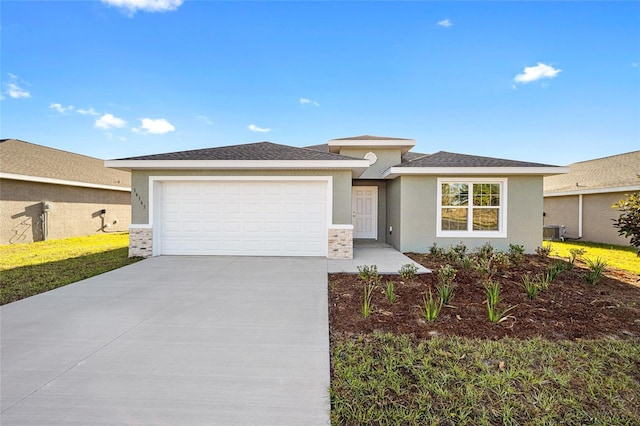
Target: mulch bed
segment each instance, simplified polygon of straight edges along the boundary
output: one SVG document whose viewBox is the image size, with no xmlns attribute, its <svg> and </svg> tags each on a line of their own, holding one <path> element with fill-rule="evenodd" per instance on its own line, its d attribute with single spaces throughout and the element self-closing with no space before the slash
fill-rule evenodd
<svg viewBox="0 0 640 426">
<path fill-rule="evenodd" d="M 430 288 L 436 297 L 437 271 L 445 262 L 427 254 L 408 254 L 412 259 L 430 269 L 434 273 L 420 275 L 412 281 L 402 282 L 398 275 L 385 275 L 379 288 L 374 291 L 371 316 L 362 318 L 363 283 L 354 274 L 331 274 L 329 278 L 329 304 L 330 328 L 332 333 L 360 334 L 377 331 L 413 335 L 418 338 L 429 338 L 435 336 L 458 336 L 487 339 L 540 337 L 551 340 L 566 340 L 603 338 L 640 339 L 640 277 L 625 271 L 608 268 L 602 280 L 597 285 L 588 285 L 585 281 L 586 267 L 578 262 L 572 270 L 565 271 L 533 300 L 528 299 L 522 286 L 522 276 L 527 273 L 532 277 L 543 272 L 555 259 L 528 255 L 522 265 L 493 278 L 501 282 L 500 305 L 502 309 L 517 306 L 508 313 L 508 320 L 495 324 L 488 321 L 484 287 L 476 271 L 460 269 L 454 282 L 456 287 L 451 306 L 444 306 L 435 322 L 426 322 L 420 310 L 424 296 Z M 388 280 L 395 281 L 397 299 L 393 305 L 387 301 L 384 290 Z"/>
</svg>

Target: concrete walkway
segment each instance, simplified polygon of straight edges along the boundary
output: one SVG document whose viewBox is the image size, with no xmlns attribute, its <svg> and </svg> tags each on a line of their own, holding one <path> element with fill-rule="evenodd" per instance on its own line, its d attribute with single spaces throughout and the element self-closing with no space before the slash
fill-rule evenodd
<svg viewBox="0 0 640 426">
<path fill-rule="evenodd" d="M 329 273 L 358 273 L 357 267 L 363 265 L 376 265 L 380 274 L 397 274 L 399 269 L 404 265 L 408 263 L 414 264 L 418 269 L 418 274 L 430 273 L 430 270 L 415 262 L 391 246 L 390 245 L 378 243 L 366 244 L 362 243 L 358 245 L 354 245 L 354 257 L 350 260 L 328 260 L 328 269 Z"/>
<path fill-rule="evenodd" d="M 327 306 L 327 260 L 319 258 L 175 257 L 156 257 L 0 308 L 1 406 L 0 422 L 3 426 L 16 425 L 162 424 L 191 425 L 311 425 L 329 424 L 329 352 Z"/>
</svg>

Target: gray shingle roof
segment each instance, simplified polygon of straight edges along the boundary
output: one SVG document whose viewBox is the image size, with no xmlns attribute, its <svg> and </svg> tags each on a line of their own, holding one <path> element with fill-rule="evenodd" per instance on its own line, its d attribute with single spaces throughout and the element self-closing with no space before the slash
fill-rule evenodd
<svg viewBox="0 0 640 426">
<path fill-rule="evenodd" d="M 327 152 L 323 152 L 315 149 L 294 147 L 268 142 L 258 142 L 246 144 L 200 149 L 135 157 L 123 158 L 118 160 L 286 160 L 352 160 L 355 158 Z"/>
<path fill-rule="evenodd" d="M 13 139 L 0 140 L 0 172 L 14 174 L 63 180 L 128 188 L 132 185 L 130 172 L 106 168 L 103 160 L 91 157 Z"/>
<path fill-rule="evenodd" d="M 528 162 L 518 161 L 488 157 L 460 154 L 441 151 L 428 155 L 424 155 L 400 164 L 394 167 L 486 167 L 555 167 L 550 165 Z"/>
<path fill-rule="evenodd" d="M 343 138 L 331 139 L 336 141 L 343 140 L 400 140 L 407 140 L 409 141 L 413 139 L 402 138 L 392 137 L 379 136 L 367 135 L 361 135 L 359 136 L 347 137 Z"/>
<path fill-rule="evenodd" d="M 579 192 L 592 189 L 599 189 L 634 186 L 640 186 L 640 181 L 637 177 L 640 172 L 640 150 L 627 153 L 575 163 L 569 165 L 569 174 L 549 176 L 544 178 L 544 190 L 545 194 L 560 192 Z"/>
</svg>

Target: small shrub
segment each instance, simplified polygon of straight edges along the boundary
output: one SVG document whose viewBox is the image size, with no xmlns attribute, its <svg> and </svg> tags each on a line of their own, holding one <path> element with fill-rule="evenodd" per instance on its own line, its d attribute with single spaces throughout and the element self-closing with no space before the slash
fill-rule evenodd
<svg viewBox="0 0 640 426">
<path fill-rule="evenodd" d="M 465 255 L 465 256 L 461 258 L 458 264 L 459 264 L 460 268 L 467 270 L 471 269 L 473 266 L 473 260 L 469 255 Z"/>
<path fill-rule="evenodd" d="M 479 259 L 489 260 L 494 257 L 493 256 L 495 252 L 495 248 L 489 243 L 487 242 L 475 250 L 476 257 Z"/>
<path fill-rule="evenodd" d="M 372 266 L 364 265 L 359 265 L 358 267 L 357 265 L 358 274 L 358 278 L 363 281 L 365 282 L 369 282 L 372 278 L 374 278 L 378 276 L 377 265 L 370 265 Z"/>
<path fill-rule="evenodd" d="M 585 261 L 589 269 L 585 278 L 588 284 L 593 285 L 597 284 L 601 280 L 603 272 L 604 272 L 608 263 L 604 260 L 598 257 L 594 262 L 590 259 L 586 258 Z"/>
<path fill-rule="evenodd" d="M 458 271 L 450 265 L 446 264 L 438 270 L 438 284 L 436 287 L 440 298 L 443 304 L 449 304 L 449 303 L 453 297 L 454 289 L 453 282 Z"/>
<path fill-rule="evenodd" d="M 536 252 L 539 256 L 544 257 L 549 257 L 552 251 L 552 246 L 549 244 L 544 244 L 541 246 L 536 248 Z"/>
<path fill-rule="evenodd" d="M 495 252 L 491 260 L 493 266 L 496 271 L 502 273 L 506 272 L 510 268 L 511 264 L 510 259 L 506 253 L 502 252 Z"/>
<path fill-rule="evenodd" d="M 402 280 L 405 281 L 413 280 L 417 274 L 418 268 L 415 264 L 409 263 L 402 265 L 398 272 Z"/>
<path fill-rule="evenodd" d="M 392 281 L 388 281 L 385 290 L 386 297 L 390 304 L 394 303 L 396 299 L 395 288 L 395 283 Z"/>
<path fill-rule="evenodd" d="M 582 248 L 573 248 L 568 251 L 570 252 L 569 259 L 569 264 L 567 265 L 567 269 L 570 270 L 574 267 L 576 259 L 580 257 L 586 253 L 586 250 Z"/>
<path fill-rule="evenodd" d="M 523 277 L 523 287 L 529 299 L 534 300 L 541 289 L 538 281 L 530 278 L 529 274 L 525 274 Z"/>
<path fill-rule="evenodd" d="M 475 271 L 479 274 L 482 281 L 490 281 L 497 271 L 493 264 L 492 258 L 486 258 L 478 257 L 475 258 L 473 267 Z"/>
<path fill-rule="evenodd" d="M 434 256 L 436 257 L 440 257 L 444 256 L 445 252 L 444 248 L 437 246 L 438 245 L 434 242 L 430 247 L 429 249 L 429 253 Z"/>
<path fill-rule="evenodd" d="M 441 299 L 435 300 L 432 294 L 430 289 L 427 297 L 426 294 L 423 299 L 422 313 L 426 320 L 430 322 L 435 321 L 439 314 L 443 303 Z"/>
<path fill-rule="evenodd" d="M 522 264 L 525 258 L 525 251 L 524 246 L 518 245 L 510 244 L 507 254 L 510 260 L 514 265 L 519 266 Z"/>
</svg>

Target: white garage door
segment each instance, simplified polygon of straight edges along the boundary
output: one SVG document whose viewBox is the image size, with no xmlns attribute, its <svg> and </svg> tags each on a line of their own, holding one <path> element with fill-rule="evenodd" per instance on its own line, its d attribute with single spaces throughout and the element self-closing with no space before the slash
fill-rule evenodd
<svg viewBox="0 0 640 426">
<path fill-rule="evenodd" d="M 157 224 L 160 233 L 159 254 L 179 255 L 313 256 L 327 256 L 327 181 L 200 181 L 194 182 L 172 181 L 160 183 Z"/>
</svg>

